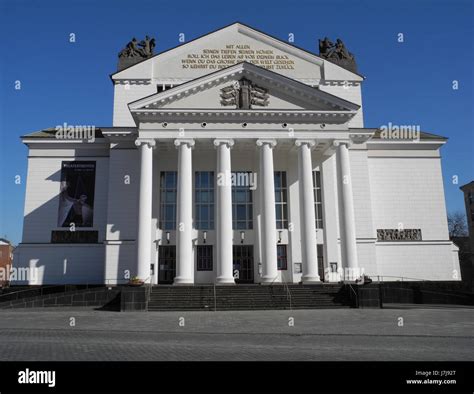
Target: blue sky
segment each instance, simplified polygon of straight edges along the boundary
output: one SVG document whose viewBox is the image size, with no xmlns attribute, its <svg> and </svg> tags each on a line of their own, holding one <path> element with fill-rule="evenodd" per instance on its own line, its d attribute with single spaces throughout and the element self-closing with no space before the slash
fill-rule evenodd
<svg viewBox="0 0 474 394">
<path fill-rule="evenodd" d="M 0 33 L 4 40 L 0 66 L 0 237 L 6 236 L 17 244 L 21 237 L 28 149 L 20 142 L 19 135 L 64 123 L 108 126 L 112 124 L 113 89 L 108 75 L 116 71 L 117 53 L 133 37 L 155 36 L 157 43 L 155 53 L 178 45 L 178 34 L 184 33 L 187 41 L 238 20 L 284 40 L 293 32 L 296 45 L 317 53 L 317 39 L 326 36 L 343 39 L 350 51 L 356 55 L 360 73 L 366 77 L 363 87 L 365 126 L 374 127 L 390 123 L 420 125 L 422 130 L 449 137 L 449 142 L 442 150 L 442 162 L 448 211 L 464 210 L 462 194 L 458 187 L 474 179 L 473 54 L 473 2 L 469 0 L 417 1 L 333 1 L 191 1 L 122 1 L 26 1 L 0 0 Z M 459 80 L 459 90 L 452 90 L 452 80 Z M 76 43 L 69 43 L 70 32 L 76 35 Z M 404 33 L 404 43 L 398 43 L 398 33 Z M 15 80 L 21 81 L 21 90 L 15 90 Z M 21 184 L 14 183 L 16 175 L 21 176 Z M 452 176 L 457 176 L 459 184 L 453 184 Z"/>
</svg>

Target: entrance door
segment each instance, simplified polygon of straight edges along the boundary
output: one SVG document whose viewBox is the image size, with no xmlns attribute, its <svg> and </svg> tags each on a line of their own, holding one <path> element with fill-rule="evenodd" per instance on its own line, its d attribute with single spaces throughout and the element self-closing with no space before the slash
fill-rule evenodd
<svg viewBox="0 0 474 394">
<path fill-rule="evenodd" d="M 233 267 L 235 282 L 238 283 L 254 283 L 254 274 L 253 251 L 253 245 L 233 245 Z"/>
<path fill-rule="evenodd" d="M 165 246 L 159 246 L 159 256 L 158 263 L 159 267 L 158 276 L 158 284 L 172 284 L 176 275 L 176 245 L 167 245 Z"/>
</svg>

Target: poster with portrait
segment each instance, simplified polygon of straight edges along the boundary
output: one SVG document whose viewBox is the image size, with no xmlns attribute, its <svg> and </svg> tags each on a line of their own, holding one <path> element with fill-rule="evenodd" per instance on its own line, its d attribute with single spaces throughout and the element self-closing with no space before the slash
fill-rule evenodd
<svg viewBox="0 0 474 394">
<path fill-rule="evenodd" d="M 63 161 L 61 168 L 58 221 L 58 227 L 92 227 L 93 223 L 94 195 L 95 191 L 95 179 L 96 163 L 93 161 Z"/>
</svg>

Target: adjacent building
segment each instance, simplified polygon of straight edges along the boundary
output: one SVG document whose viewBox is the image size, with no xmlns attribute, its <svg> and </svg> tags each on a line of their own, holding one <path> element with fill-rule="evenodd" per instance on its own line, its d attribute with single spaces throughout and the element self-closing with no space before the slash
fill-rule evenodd
<svg viewBox="0 0 474 394">
<path fill-rule="evenodd" d="M 3 286 L 9 283 L 10 275 L 12 270 L 13 254 L 14 247 L 9 240 L 0 237 L 0 286 Z"/>
<path fill-rule="evenodd" d="M 466 244 L 463 249 L 463 260 L 462 262 L 464 270 L 461 270 L 466 273 L 466 277 L 462 277 L 464 281 L 469 281 L 470 288 L 474 289 L 474 181 L 467 184 L 460 187 L 464 194 L 464 198 L 466 211 L 466 217 L 468 228 L 468 238 Z"/>
</svg>

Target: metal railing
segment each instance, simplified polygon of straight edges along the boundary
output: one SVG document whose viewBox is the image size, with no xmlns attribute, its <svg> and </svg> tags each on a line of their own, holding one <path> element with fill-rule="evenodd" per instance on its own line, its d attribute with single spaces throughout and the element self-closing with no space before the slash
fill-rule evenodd
<svg viewBox="0 0 474 394">
<path fill-rule="evenodd" d="M 21 296 L 26 294 L 31 293 L 31 297 L 36 297 L 51 294 L 71 291 L 93 289 L 91 288 L 108 287 L 112 285 L 123 285 L 129 283 L 129 280 L 123 279 L 105 279 L 103 283 L 88 283 L 74 284 L 52 285 L 18 285 L 21 286 L 27 286 L 28 288 L 0 293 L 0 303 L 4 302 L 13 301 L 24 298 L 28 298 L 28 296 L 24 297 Z M 151 289 L 152 285 L 151 281 L 152 277 L 148 277 L 144 282 L 145 283 L 149 280 L 149 288 L 147 294 L 147 301 L 151 293 Z M 14 289 L 10 286 L 4 288 Z"/>
<path fill-rule="evenodd" d="M 292 299 L 291 292 L 288 285 L 286 281 L 283 281 L 284 284 L 287 291 L 287 299 L 289 299 L 290 312 L 292 309 Z"/>
<path fill-rule="evenodd" d="M 151 296 L 152 288 L 153 284 L 152 282 L 152 278 L 151 276 L 144 280 L 144 284 L 146 289 L 146 295 L 145 310 L 148 311 L 148 308 Z M 146 282 L 148 281 L 149 283 Z"/>
<path fill-rule="evenodd" d="M 384 282 L 384 278 L 395 278 L 400 279 L 395 281 L 398 281 L 403 282 L 404 280 L 407 281 L 415 281 L 428 282 L 432 281 L 432 280 L 417 278 L 406 277 L 400 276 L 381 275 L 380 275 L 377 275 L 377 281 L 380 282 Z"/>
<path fill-rule="evenodd" d="M 31 293 L 31 297 L 41 296 L 45 295 L 70 291 L 74 291 L 74 287 L 76 286 L 80 287 L 80 290 L 85 290 L 105 286 L 102 284 L 80 284 L 76 285 L 72 284 L 66 285 L 50 285 L 46 286 L 40 285 L 36 285 L 39 287 L 32 287 L 25 289 L 14 291 L 7 292 L 0 295 L 0 303 L 7 301 L 14 301 L 23 298 L 28 298 L 26 297 L 21 297 L 21 295 Z M 59 291 L 53 291 L 53 289 L 57 289 Z"/>
<path fill-rule="evenodd" d="M 354 307 L 358 308 L 359 307 L 358 302 L 358 297 L 357 293 L 352 286 L 352 284 L 348 283 L 348 285 L 350 289 L 354 295 L 355 303 Z"/>
<path fill-rule="evenodd" d="M 282 273 L 281 278 L 281 282 L 284 286 L 285 289 L 287 293 L 287 299 L 289 300 L 290 310 L 292 310 L 292 299 L 291 292 L 287 283 L 284 279 L 284 275 Z M 270 285 L 274 285 L 275 280 L 277 280 L 280 276 L 278 273 L 273 279 Z"/>
</svg>

